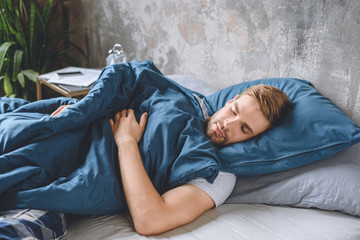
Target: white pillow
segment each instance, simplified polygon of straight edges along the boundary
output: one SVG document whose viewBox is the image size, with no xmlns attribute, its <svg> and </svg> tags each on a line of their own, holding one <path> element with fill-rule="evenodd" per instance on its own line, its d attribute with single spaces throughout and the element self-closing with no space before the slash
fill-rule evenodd
<svg viewBox="0 0 360 240">
<path fill-rule="evenodd" d="M 283 205 L 308 208 L 315 208 L 327 210 L 335 210 L 360 217 L 360 143 L 355 145 L 336 154 L 331 157 L 312 164 L 297 168 L 288 171 L 248 178 L 238 178 L 233 192 L 225 203 L 260 203 L 278 205 Z"/>
</svg>

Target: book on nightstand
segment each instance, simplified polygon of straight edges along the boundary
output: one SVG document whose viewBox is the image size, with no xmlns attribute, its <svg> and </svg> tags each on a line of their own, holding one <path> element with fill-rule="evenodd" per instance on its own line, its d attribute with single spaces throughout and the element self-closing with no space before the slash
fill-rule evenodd
<svg viewBox="0 0 360 240">
<path fill-rule="evenodd" d="M 88 88 L 96 81 L 102 70 L 96 69 L 85 68 L 77 67 L 65 67 L 67 68 L 60 69 L 49 73 L 43 74 L 38 77 L 41 79 L 45 79 L 48 83 L 55 84 L 59 85 L 70 90 L 70 91 L 79 90 L 79 88 Z"/>
<path fill-rule="evenodd" d="M 37 98 L 38 100 L 42 99 L 42 85 L 44 85 L 67 97 L 78 97 L 86 95 L 89 91 L 93 84 L 97 79 L 101 73 L 102 69 L 96 69 L 76 67 L 68 67 L 40 75 L 37 78 Z M 48 91 L 48 95 L 50 94 Z"/>
</svg>

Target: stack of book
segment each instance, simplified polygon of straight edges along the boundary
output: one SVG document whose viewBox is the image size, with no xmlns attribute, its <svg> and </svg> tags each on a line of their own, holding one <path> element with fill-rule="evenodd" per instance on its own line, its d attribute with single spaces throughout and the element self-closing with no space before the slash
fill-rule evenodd
<svg viewBox="0 0 360 240">
<path fill-rule="evenodd" d="M 38 76 L 39 79 L 44 79 L 49 83 L 58 85 L 60 87 L 69 92 L 75 92 L 90 88 L 95 81 L 96 81 L 102 70 L 77 67 L 72 67 L 72 66 Z"/>
</svg>

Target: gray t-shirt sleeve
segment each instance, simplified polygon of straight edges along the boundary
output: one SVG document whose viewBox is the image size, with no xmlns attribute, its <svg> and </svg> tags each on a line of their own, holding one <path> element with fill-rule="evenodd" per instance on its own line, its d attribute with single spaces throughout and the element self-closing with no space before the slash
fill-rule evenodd
<svg viewBox="0 0 360 240">
<path fill-rule="evenodd" d="M 229 196 L 233 190 L 236 182 L 236 177 L 234 174 L 226 172 L 220 171 L 217 177 L 213 183 L 209 183 L 206 179 L 202 178 L 198 178 L 190 181 L 189 183 L 194 185 L 198 187 L 204 191 L 212 198 L 215 203 L 216 207 L 222 204 Z"/>
</svg>

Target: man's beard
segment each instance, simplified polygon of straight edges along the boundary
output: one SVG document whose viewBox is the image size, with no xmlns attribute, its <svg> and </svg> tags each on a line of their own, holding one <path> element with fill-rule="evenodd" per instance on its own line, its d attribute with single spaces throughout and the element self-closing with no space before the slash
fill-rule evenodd
<svg viewBox="0 0 360 240">
<path fill-rule="evenodd" d="M 207 117 L 209 118 L 205 119 L 205 131 L 207 136 L 215 146 L 219 147 L 223 147 L 227 145 L 229 145 L 228 142 L 228 135 L 223 126 L 222 122 L 218 121 L 216 121 L 216 118 L 214 119 L 215 114 L 211 117 Z M 213 124 L 217 122 L 223 129 L 223 133 L 225 137 L 221 139 L 217 138 L 217 133 L 213 131 L 212 127 L 212 123 Z"/>
</svg>

